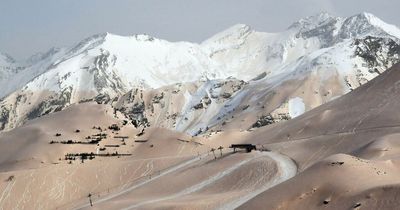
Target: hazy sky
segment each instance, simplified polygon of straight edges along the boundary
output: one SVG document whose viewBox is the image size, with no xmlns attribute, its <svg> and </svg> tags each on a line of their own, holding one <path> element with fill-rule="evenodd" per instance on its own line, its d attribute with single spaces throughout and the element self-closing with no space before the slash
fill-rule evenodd
<svg viewBox="0 0 400 210">
<path fill-rule="evenodd" d="M 312 15 L 324 10 L 335 15 L 348 16 L 365 11 L 370 12 L 387 22 L 400 26 L 400 0 L 248 0 L 0 0 L 0 51 L 5 52 L 17 59 L 23 59 L 37 52 L 45 51 L 54 46 L 69 46 L 91 35 L 104 32 L 109 32 L 122 35 L 129 35 L 139 33 L 146 33 L 156 37 L 173 41 L 188 41 L 201 42 L 214 34 L 227 28 L 237 23 L 247 24 L 260 31 L 272 32 L 281 31 L 300 18 Z"/>
</svg>

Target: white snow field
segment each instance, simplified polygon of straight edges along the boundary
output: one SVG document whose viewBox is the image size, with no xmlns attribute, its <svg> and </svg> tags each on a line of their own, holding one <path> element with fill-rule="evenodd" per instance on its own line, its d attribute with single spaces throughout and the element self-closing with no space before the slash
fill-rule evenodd
<svg viewBox="0 0 400 210">
<path fill-rule="evenodd" d="M 305 105 L 302 98 L 298 97 L 296 97 L 289 100 L 289 114 L 291 118 L 294 118 L 304 113 L 305 111 Z"/>
</svg>

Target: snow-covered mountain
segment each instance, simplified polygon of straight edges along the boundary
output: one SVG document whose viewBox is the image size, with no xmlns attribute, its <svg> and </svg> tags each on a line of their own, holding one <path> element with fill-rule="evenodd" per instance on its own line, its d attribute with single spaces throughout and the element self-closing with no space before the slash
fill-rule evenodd
<svg viewBox="0 0 400 210">
<path fill-rule="evenodd" d="M 84 40 L 71 48 L 53 49 L 46 53 L 35 55 L 23 64 L 21 70 L 9 73 L 3 69 L 0 73 L 5 79 L 0 80 L 1 111 L 0 116 L 0 129 L 11 129 L 28 120 L 65 108 L 71 104 L 91 100 L 110 103 L 129 117 L 137 124 L 166 127 L 194 134 L 213 129 L 229 128 L 229 121 L 243 129 L 263 125 L 296 116 L 364 84 L 400 60 L 400 30 L 395 26 L 386 23 L 371 14 L 363 13 L 348 18 L 336 17 L 324 13 L 298 20 L 282 33 L 267 33 L 255 31 L 246 25 L 236 25 L 214 36 L 200 44 L 184 42 L 170 42 L 145 35 L 137 35 L 126 37 L 106 33 L 93 36 Z M 10 59 L 0 58 L 0 66 L 17 65 Z M 154 111 L 154 100 L 165 105 Z M 173 122 L 169 119 L 165 118 L 170 115 L 175 115 Z M 171 88 L 178 83 L 179 88 Z"/>
</svg>

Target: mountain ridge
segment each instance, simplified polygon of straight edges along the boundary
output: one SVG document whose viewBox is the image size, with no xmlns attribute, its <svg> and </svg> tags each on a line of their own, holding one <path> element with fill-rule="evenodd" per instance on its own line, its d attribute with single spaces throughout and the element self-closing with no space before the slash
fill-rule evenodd
<svg viewBox="0 0 400 210">
<path fill-rule="evenodd" d="M 266 103 L 265 109 L 258 109 L 256 115 L 250 118 L 254 121 L 245 123 L 241 129 L 247 129 L 259 118 L 271 115 L 279 118 L 273 121 L 287 118 L 292 111 L 288 110 L 288 104 L 290 100 L 297 98 L 304 102 L 305 111 L 309 110 L 350 91 L 367 82 L 398 61 L 400 37 L 395 37 L 381 28 L 392 28 L 385 25 L 373 26 L 369 22 L 380 23 L 377 17 L 364 13 L 346 18 L 334 17 L 322 12 L 321 14 L 303 19 L 293 24 L 288 30 L 278 33 L 257 32 L 247 25 L 239 24 L 219 33 L 199 44 L 186 42 L 170 42 L 143 34 L 125 37 L 108 33 L 98 34 L 87 38 L 69 48 L 54 49 L 31 60 L 30 65 L 0 81 L 2 113 L 0 117 L 3 129 L 10 129 L 26 121 L 64 108 L 72 104 L 90 100 L 112 103 L 131 90 L 138 89 L 146 92 L 165 91 L 167 86 L 184 83 L 182 91 L 188 96 L 200 91 L 203 95 L 194 97 L 184 97 L 185 103 L 195 105 L 202 101 L 205 112 L 183 106 L 177 109 L 188 109 L 192 111 L 179 110 L 176 114 L 194 120 L 183 127 L 193 135 L 210 127 L 204 122 L 200 127 L 193 121 L 212 122 L 212 127 L 220 127 L 229 115 L 238 115 L 246 118 L 247 114 L 238 111 L 239 107 L 246 107 L 244 93 L 249 92 L 257 103 Z M 212 83 L 218 86 L 221 80 L 233 86 L 227 87 L 220 85 L 226 89 L 216 96 L 211 93 L 215 87 L 209 86 L 207 91 L 201 90 L 205 84 Z M 286 87 L 291 82 L 302 86 L 311 85 L 315 90 L 305 89 L 301 92 Z M 204 102 L 204 94 L 218 105 L 210 111 Z M 290 89 L 284 96 L 270 96 L 269 93 L 277 92 L 277 88 Z M 352 27 L 361 27 L 355 34 L 347 33 Z M 144 100 L 145 112 L 154 105 Z M 354 24 L 354 19 L 365 19 L 361 25 Z M 280 102 L 270 104 L 266 98 Z M 182 112 L 191 113 L 189 117 Z M 240 83 L 240 90 L 235 89 Z M 204 118 L 197 120 L 195 116 Z M 232 108 L 226 109 L 229 104 Z M 329 85 L 323 85 L 328 81 Z"/>
</svg>

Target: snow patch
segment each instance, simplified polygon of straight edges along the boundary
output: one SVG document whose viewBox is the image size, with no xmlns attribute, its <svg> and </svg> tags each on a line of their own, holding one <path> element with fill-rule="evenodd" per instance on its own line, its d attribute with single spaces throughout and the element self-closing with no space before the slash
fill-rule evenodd
<svg viewBox="0 0 400 210">
<path fill-rule="evenodd" d="M 289 114 L 291 118 L 294 118 L 304 113 L 305 111 L 305 105 L 302 98 L 298 97 L 296 97 L 289 100 Z"/>
</svg>

